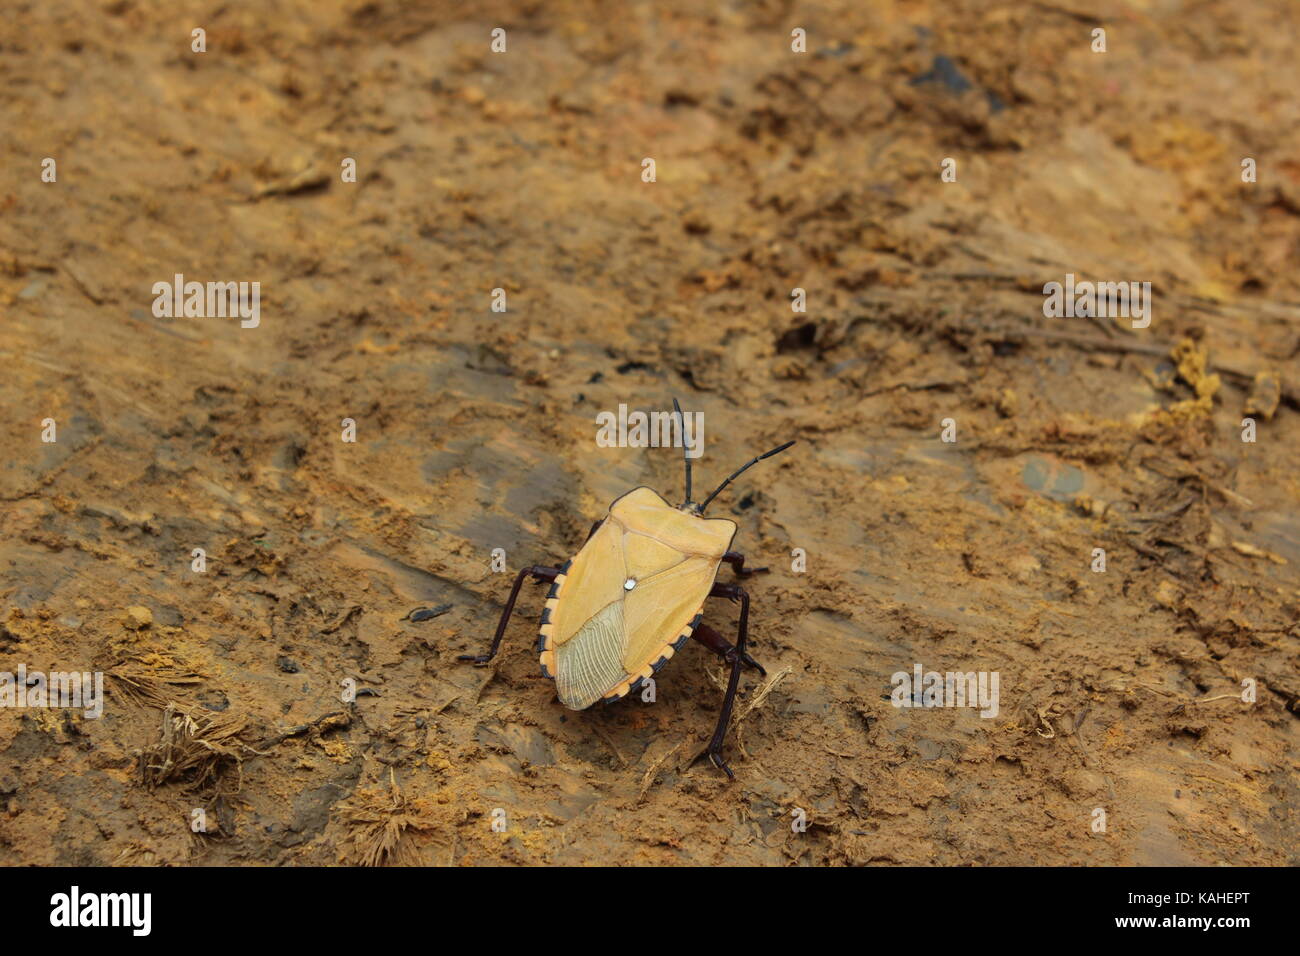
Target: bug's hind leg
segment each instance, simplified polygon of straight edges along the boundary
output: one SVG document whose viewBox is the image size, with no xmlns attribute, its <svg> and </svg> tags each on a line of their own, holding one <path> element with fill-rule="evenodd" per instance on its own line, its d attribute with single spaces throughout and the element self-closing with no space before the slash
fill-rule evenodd
<svg viewBox="0 0 1300 956">
<path fill-rule="evenodd" d="M 744 568 L 745 558 L 743 554 L 733 551 L 726 551 L 722 558 L 722 562 L 727 563 L 731 565 L 737 577 L 746 578 L 755 574 L 768 572 L 770 569 L 766 567 L 754 568 Z"/>
<path fill-rule="evenodd" d="M 735 647 L 718 632 L 708 625 L 702 623 L 692 632 L 692 638 L 723 658 L 728 663 L 734 663 L 738 655 Z M 739 656 L 744 665 L 757 669 L 765 678 L 766 674 L 765 668 L 746 653 Z"/>
<path fill-rule="evenodd" d="M 744 588 L 737 585 L 715 584 L 710 593 L 710 597 L 724 597 L 740 602 L 740 611 L 735 659 L 731 661 L 731 672 L 718 723 L 707 750 L 711 762 L 734 780 L 734 774 L 721 756 L 722 744 L 729 726 L 740 677 L 740 672 L 746 655 L 749 597 Z"/>
<path fill-rule="evenodd" d="M 523 567 L 516 578 L 501 617 L 488 653 L 476 655 L 466 654 L 458 655 L 458 660 L 471 661 L 477 665 L 487 664 L 497 654 L 524 580 L 530 576 L 539 581 L 553 581 L 561 573 L 560 569 L 542 566 Z"/>
</svg>

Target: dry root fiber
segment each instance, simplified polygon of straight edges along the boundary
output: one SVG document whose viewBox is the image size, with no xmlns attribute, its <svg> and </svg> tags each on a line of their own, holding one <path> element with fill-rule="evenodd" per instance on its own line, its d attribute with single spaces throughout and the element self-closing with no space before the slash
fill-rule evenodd
<svg viewBox="0 0 1300 956">
<path fill-rule="evenodd" d="M 164 709 L 160 741 L 141 752 L 139 765 L 142 782 L 151 789 L 172 781 L 180 782 L 188 789 L 198 789 L 208 786 L 216 786 L 232 769 L 236 775 L 236 793 L 244 754 L 256 752 L 238 740 L 238 735 L 247 728 L 247 719 L 234 715 L 193 716 L 170 702 Z"/>
<path fill-rule="evenodd" d="M 113 691 L 127 701 L 144 706 L 163 708 L 176 699 L 178 688 L 188 688 L 202 683 L 206 678 L 198 669 L 165 653 L 149 652 L 125 657 L 111 667 L 106 673 Z"/>
<path fill-rule="evenodd" d="M 409 830 L 426 830 L 431 828 L 420 800 L 407 800 L 391 774 L 388 790 L 362 790 L 341 807 L 343 821 L 348 831 L 342 840 L 341 863 L 364 866 L 409 865 L 418 862 L 417 856 L 407 836 Z"/>
</svg>

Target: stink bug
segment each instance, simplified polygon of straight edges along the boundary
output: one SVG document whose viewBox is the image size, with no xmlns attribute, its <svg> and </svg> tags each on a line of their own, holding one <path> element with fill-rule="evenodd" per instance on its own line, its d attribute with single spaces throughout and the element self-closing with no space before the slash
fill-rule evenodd
<svg viewBox="0 0 1300 956">
<path fill-rule="evenodd" d="M 719 720 L 707 751 L 712 763 L 735 779 L 721 754 L 743 665 L 766 671 L 746 652 L 749 598 L 742 586 L 715 582 L 721 563 L 730 564 L 739 578 L 768 569 L 745 569 L 743 555 L 730 549 L 738 525 L 730 519 L 704 518 L 705 507 L 732 481 L 749 467 L 792 446 L 793 440 L 760 455 L 737 470 L 699 504 L 691 501 L 691 461 L 685 456 L 685 501 L 675 508 L 651 488 L 640 486 L 612 502 L 605 517 L 594 524 L 581 550 L 561 567 L 531 566 L 519 571 L 487 654 L 460 655 L 459 659 L 485 665 L 497 654 L 524 579 L 552 582 L 543 613 L 537 645 L 543 675 L 555 681 L 560 702 L 572 710 L 584 710 L 598 701 L 612 702 L 639 688 L 693 637 L 732 666 Z M 727 598 L 740 604 L 737 644 L 733 647 L 720 633 L 702 622 L 703 602 L 710 597 Z M 680 407 L 674 399 L 675 414 L 685 427 Z"/>
</svg>

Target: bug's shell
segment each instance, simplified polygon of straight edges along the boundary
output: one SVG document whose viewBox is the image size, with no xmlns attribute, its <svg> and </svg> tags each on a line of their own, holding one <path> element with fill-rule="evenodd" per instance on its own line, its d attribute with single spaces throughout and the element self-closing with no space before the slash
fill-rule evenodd
<svg viewBox="0 0 1300 956">
<path fill-rule="evenodd" d="M 737 527 L 731 520 L 705 518 L 676 509 L 650 488 L 639 487 L 615 500 L 597 531 L 555 579 L 543 612 L 538 644 L 543 674 L 555 680 L 560 701 L 569 708 L 581 711 L 599 700 L 617 700 L 655 672 L 690 638 Z"/>
</svg>

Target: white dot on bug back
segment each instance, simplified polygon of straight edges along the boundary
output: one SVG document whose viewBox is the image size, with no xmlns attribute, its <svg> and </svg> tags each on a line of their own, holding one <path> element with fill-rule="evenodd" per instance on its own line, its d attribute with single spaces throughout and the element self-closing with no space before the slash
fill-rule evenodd
<svg viewBox="0 0 1300 956">
<path fill-rule="evenodd" d="M 625 590 L 630 591 L 636 586 L 637 582 L 634 578 L 629 578 L 625 581 L 624 586 Z"/>
</svg>

